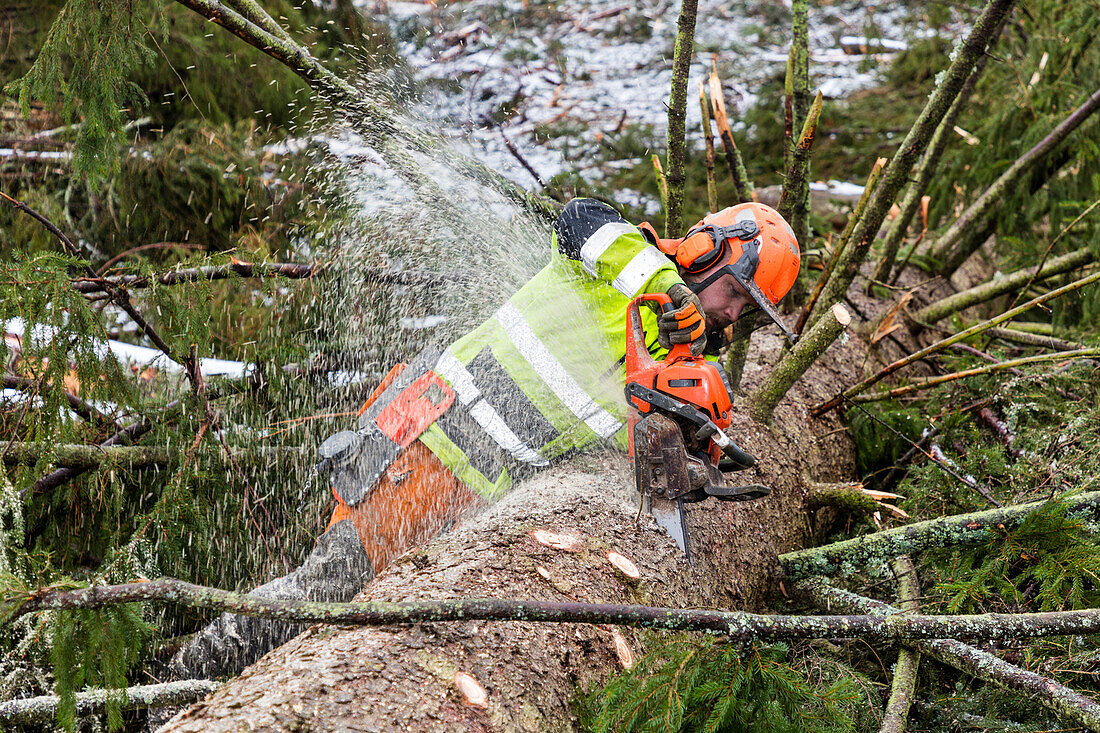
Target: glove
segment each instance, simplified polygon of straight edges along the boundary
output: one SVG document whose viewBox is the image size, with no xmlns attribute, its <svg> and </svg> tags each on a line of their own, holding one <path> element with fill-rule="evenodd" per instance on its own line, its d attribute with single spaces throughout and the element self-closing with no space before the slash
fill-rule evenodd
<svg viewBox="0 0 1100 733">
<path fill-rule="evenodd" d="M 674 310 L 660 314 L 658 321 L 658 344 L 667 349 L 676 344 L 690 343 L 691 355 L 697 356 L 703 353 L 707 343 L 705 320 L 699 299 L 685 284 L 677 283 L 668 289 L 667 293 L 671 299 Z"/>
</svg>

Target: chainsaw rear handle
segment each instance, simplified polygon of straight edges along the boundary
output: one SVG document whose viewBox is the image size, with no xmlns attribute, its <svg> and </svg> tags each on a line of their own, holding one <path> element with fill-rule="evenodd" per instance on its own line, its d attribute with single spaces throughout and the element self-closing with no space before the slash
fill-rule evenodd
<svg viewBox="0 0 1100 733">
<path fill-rule="evenodd" d="M 670 297 L 665 293 L 646 293 L 632 299 L 627 309 L 629 326 L 626 330 L 626 367 L 628 376 L 635 373 L 640 369 L 656 365 L 646 346 L 639 305 L 658 305 L 662 314 L 675 310 Z M 665 361 L 676 361 L 682 358 L 692 358 L 690 343 L 672 345 Z"/>
</svg>

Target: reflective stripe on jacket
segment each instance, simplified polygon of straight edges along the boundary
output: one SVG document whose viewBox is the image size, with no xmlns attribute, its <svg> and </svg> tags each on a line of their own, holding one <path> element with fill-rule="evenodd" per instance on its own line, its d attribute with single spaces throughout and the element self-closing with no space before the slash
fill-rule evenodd
<svg viewBox="0 0 1100 733">
<path fill-rule="evenodd" d="M 644 292 L 664 292 L 681 280 L 674 264 L 610 206 L 591 199 L 576 199 L 566 206 L 554 227 L 555 250 L 549 263 L 484 323 L 449 346 L 434 367 L 455 391 L 455 405 L 419 437 L 464 484 L 489 500 L 509 489 L 512 480 L 571 452 L 606 440 L 625 448 L 626 403 L 623 394 L 626 309 L 630 299 Z M 648 348 L 659 359 L 665 354 L 656 344 L 656 315 L 642 308 Z"/>
</svg>

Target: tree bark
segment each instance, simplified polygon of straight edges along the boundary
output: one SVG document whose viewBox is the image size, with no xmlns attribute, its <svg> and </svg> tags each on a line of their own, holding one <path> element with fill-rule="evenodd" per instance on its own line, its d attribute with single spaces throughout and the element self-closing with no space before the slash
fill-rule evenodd
<svg viewBox="0 0 1100 733">
<path fill-rule="evenodd" d="M 686 180 L 685 165 L 686 133 L 686 105 L 688 80 L 693 52 L 698 0 L 683 0 L 678 21 L 678 30 L 674 46 L 672 75 L 667 124 L 667 183 L 668 187 L 666 217 L 665 236 L 670 238 L 680 236 L 682 225 L 684 189 Z"/>
<path fill-rule="evenodd" d="M 47 456 L 54 465 L 75 469 L 87 469 L 94 468 L 104 463 L 109 463 L 127 468 L 162 466 L 170 465 L 174 460 L 174 454 L 166 449 L 153 446 L 116 446 L 69 444 L 42 444 L 30 442 L 0 441 L 0 452 L 4 458 L 4 463 L 11 465 L 22 464 L 32 464 Z"/>
<path fill-rule="evenodd" d="M 907 647 L 901 647 L 898 652 L 890 694 L 879 733 L 905 733 L 909 711 L 917 686 L 917 678 L 920 661 L 920 651 Z M 893 567 L 898 584 L 897 601 L 900 610 L 910 613 L 915 613 L 919 610 L 920 600 L 920 585 L 915 566 L 911 559 L 904 555 L 896 560 Z"/>
<path fill-rule="evenodd" d="M 529 479 L 488 510 L 427 545 L 400 558 L 371 583 L 358 600 L 414 600 L 471 596 L 758 610 L 778 578 L 777 553 L 800 546 L 811 529 L 801 517 L 806 493 L 804 475 L 826 481 L 847 478 L 852 468 L 850 442 L 832 423 L 811 423 L 804 407 L 829 389 L 821 384 L 851 378 L 855 355 L 814 365 L 795 389 L 796 397 L 779 405 L 771 425 L 753 423 L 739 404 L 729 435 L 760 459 L 760 466 L 737 475 L 737 480 L 771 485 L 773 495 L 750 504 L 707 502 L 689 505 L 687 519 L 694 564 L 689 566 L 673 541 L 647 516 L 638 517 L 630 467 L 621 455 L 589 456 Z M 610 631 L 603 626 L 464 622 L 423 624 L 408 628 L 314 628 L 266 657 L 213 696 L 174 720 L 168 731 L 308 728 L 313 731 L 354 729 L 367 719 L 379 730 L 569 730 L 577 725 L 570 704 L 576 690 L 602 683 L 617 660 Z M 750 384 L 759 382 L 761 350 L 773 359 L 782 344 L 775 334 L 756 334 L 745 377 Z M 531 539 L 533 529 L 569 532 L 583 540 L 578 552 L 554 550 Z M 458 671 L 472 676 L 489 694 L 484 707 L 469 704 L 454 680 Z M 615 572 L 604 556 L 611 549 L 628 556 L 641 570 L 641 580 L 631 582 Z M 624 631 L 629 644 L 640 652 L 637 632 Z"/>
</svg>

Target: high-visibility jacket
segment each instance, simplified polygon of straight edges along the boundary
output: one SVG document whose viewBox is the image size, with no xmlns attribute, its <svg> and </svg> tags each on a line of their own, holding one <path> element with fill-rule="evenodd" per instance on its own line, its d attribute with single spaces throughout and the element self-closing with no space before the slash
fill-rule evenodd
<svg viewBox="0 0 1100 733">
<path fill-rule="evenodd" d="M 675 283 L 683 282 L 674 263 L 609 206 L 591 199 L 576 199 L 567 205 L 555 224 L 551 261 L 480 326 L 451 344 L 436 363 L 434 371 L 449 383 L 456 395 L 455 404 L 418 438 L 466 485 L 488 500 L 506 492 L 514 479 L 567 454 L 604 441 L 625 448 L 626 401 L 623 393 L 626 309 L 631 298 L 645 292 L 665 292 Z M 648 349 L 659 359 L 665 354 L 656 343 L 656 317 L 647 307 L 641 311 Z"/>
</svg>

